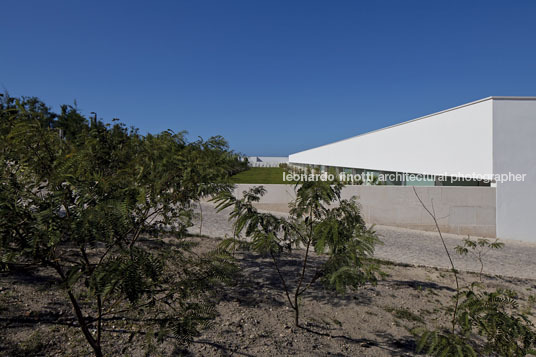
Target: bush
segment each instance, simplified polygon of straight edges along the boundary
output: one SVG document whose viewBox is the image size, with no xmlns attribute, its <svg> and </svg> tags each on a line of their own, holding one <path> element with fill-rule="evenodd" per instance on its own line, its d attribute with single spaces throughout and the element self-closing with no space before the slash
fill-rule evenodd
<svg viewBox="0 0 536 357">
<path fill-rule="evenodd" d="M 295 201 L 290 204 L 290 217 L 286 219 L 267 213 L 260 213 L 253 206 L 265 192 L 263 186 L 255 187 L 244 193 L 243 198 L 237 199 L 227 192 L 223 193 L 216 199 L 220 210 L 229 207 L 233 207 L 230 217 L 234 222 L 234 238 L 226 240 L 223 244 L 226 249 L 238 245 L 246 246 L 258 253 L 270 256 L 283 286 L 289 304 L 295 313 L 295 325 L 299 326 L 300 297 L 317 281 L 322 281 L 326 286 L 342 291 L 348 287 L 358 287 L 363 284 L 376 281 L 376 266 L 365 260 L 372 255 L 378 239 L 373 230 L 366 227 L 355 199 L 345 200 L 340 198 L 342 183 L 332 184 L 321 181 L 311 181 L 305 183 L 298 188 Z M 305 249 L 301 264 L 301 268 L 294 280 L 294 286 L 290 285 L 291 281 L 281 273 L 279 259 L 281 255 L 290 253 L 297 248 Z M 317 267 L 308 279 L 307 273 L 311 266 L 309 259 L 312 251 L 327 256 L 327 260 Z"/>
<path fill-rule="evenodd" d="M 164 132 L 160 134 L 143 136 L 119 123 L 109 125 L 93 119 L 90 124 L 79 114 L 71 110 L 67 119 L 61 122 L 42 104 L 33 100 L 3 99 L 0 109 L 0 158 L 2 165 L 0 172 L 0 256 L 5 267 L 14 261 L 22 264 L 37 263 L 53 269 L 61 281 L 83 334 L 96 356 L 102 356 L 103 319 L 121 313 L 143 316 L 144 325 L 139 328 L 157 328 L 164 337 L 167 331 L 173 332 L 178 342 L 187 342 L 215 315 L 207 293 L 216 285 L 225 281 L 234 268 L 228 255 L 220 251 L 200 256 L 189 253 L 190 245 L 182 239 L 191 223 L 192 203 L 206 193 L 231 189 L 225 182 L 229 176 L 213 163 L 226 162 L 229 153 L 225 141 L 218 137 L 189 144 L 182 133 Z M 154 248 L 164 236 L 176 238 L 167 250 Z M 76 130 L 59 130 L 74 123 L 69 118 L 75 118 Z"/>
<path fill-rule="evenodd" d="M 450 331 L 444 330 L 431 331 L 421 328 L 414 330 L 413 333 L 419 337 L 417 352 L 424 352 L 433 356 L 517 356 L 536 355 L 535 345 L 536 341 L 536 335 L 534 331 L 534 327 L 525 314 L 518 312 L 518 305 L 514 294 L 510 291 L 498 290 L 493 292 L 477 291 L 477 284 L 461 292 L 461 301 L 459 306 L 455 329 Z"/>
</svg>

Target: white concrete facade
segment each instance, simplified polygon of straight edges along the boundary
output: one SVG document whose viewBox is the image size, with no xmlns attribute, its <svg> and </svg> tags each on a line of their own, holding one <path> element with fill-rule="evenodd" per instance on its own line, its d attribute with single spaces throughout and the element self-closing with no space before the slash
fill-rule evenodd
<svg viewBox="0 0 536 357">
<path fill-rule="evenodd" d="M 535 229 L 536 215 L 536 100 L 525 98 L 504 98 L 493 101 L 493 161 L 494 173 L 519 173 L 526 174 L 525 180 L 521 182 L 511 182 L 497 183 L 496 212 L 496 228 L 498 237 L 511 238 L 527 241 L 536 242 L 536 233 Z"/>
<path fill-rule="evenodd" d="M 434 206 L 442 232 L 483 237 L 495 237 L 495 196 L 496 188 L 492 187 L 420 187 L 416 190 L 423 201 L 429 203 L 434 202 Z M 411 187 L 395 186 L 377 186 L 355 185 L 344 187 L 341 193 L 342 198 L 358 197 L 363 217 L 368 224 L 375 224 L 430 231 L 434 231 L 436 228 L 433 220 L 423 209 Z M 289 203 L 296 198 L 296 189 L 295 185 L 265 184 L 266 193 L 256 205 L 259 209 L 284 213 L 289 213 Z M 244 192 L 257 185 L 251 184 L 237 184 L 234 193 L 235 197 L 242 197 Z"/>
<path fill-rule="evenodd" d="M 498 237 L 524 240 L 536 242 L 536 235 L 531 223 L 536 222 L 536 210 L 532 206 L 532 202 L 536 197 L 536 97 L 490 97 L 365 134 L 289 155 L 289 163 L 331 166 L 372 170 L 455 177 L 471 175 L 526 174 L 524 182 L 497 182 L 496 199 L 496 233 Z"/>
<path fill-rule="evenodd" d="M 454 176 L 460 173 L 467 175 L 472 173 L 491 174 L 493 165 L 492 150 L 492 101 L 483 100 L 386 128 L 301 152 L 289 155 L 289 162 L 316 165 L 323 165 L 365 169 L 435 175 L 447 174 Z"/>
</svg>

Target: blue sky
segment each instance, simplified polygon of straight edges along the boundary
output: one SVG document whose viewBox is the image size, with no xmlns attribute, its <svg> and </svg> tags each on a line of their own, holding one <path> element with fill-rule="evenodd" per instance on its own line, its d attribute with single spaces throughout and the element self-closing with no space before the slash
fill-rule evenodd
<svg viewBox="0 0 536 357">
<path fill-rule="evenodd" d="M 536 1 L 277 1 L 273 0 L 157 1 L 9 1 L 2 1 L 0 68 L 0 86 L 12 95 L 38 96 L 57 110 L 60 104 L 76 101 L 84 114 L 94 111 L 106 122 L 115 117 L 146 132 L 157 132 L 168 129 L 189 131 L 191 138 L 224 135 L 234 150 L 251 155 L 284 155 L 390 125 L 491 95 L 536 95 Z"/>
</svg>

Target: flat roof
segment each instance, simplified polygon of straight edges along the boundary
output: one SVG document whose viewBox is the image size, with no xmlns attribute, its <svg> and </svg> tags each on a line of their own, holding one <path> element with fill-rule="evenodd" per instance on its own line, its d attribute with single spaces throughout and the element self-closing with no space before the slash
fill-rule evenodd
<svg viewBox="0 0 536 357">
<path fill-rule="evenodd" d="M 304 150 L 292 154 L 290 155 L 296 154 L 307 151 L 312 149 L 319 148 L 337 143 L 343 142 L 349 140 L 366 135 L 374 133 L 392 128 L 427 118 L 444 113 L 490 100 L 536 100 L 536 96 L 491 96 L 467 103 L 454 107 L 440 111 L 430 114 L 406 121 L 388 126 L 386 127 L 374 130 L 347 138 L 339 140 L 326 144 L 321 145 L 313 148 Z"/>
</svg>

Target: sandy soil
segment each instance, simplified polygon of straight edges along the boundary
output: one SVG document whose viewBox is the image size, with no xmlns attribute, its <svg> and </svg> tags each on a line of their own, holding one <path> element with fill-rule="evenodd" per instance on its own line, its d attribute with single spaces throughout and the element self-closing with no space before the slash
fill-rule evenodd
<svg viewBox="0 0 536 357">
<path fill-rule="evenodd" d="M 235 285 L 220 292 L 218 303 L 219 316 L 214 323 L 186 349 L 177 348 L 170 338 L 161 346 L 149 345 L 143 334 L 130 335 L 133 329 L 128 320 L 118 319 L 105 322 L 104 349 L 108 356 L 186 355 L 197 356 L 273 356 L 277 355 L 318 356 L 413 356 L 415 343 L 407 328 L 423 324 L 433 327 L 446 323 L 448 318 L 440 307 L 449 306 L 453 292 L 453 279 L 451 273 L 444 269 L 384 263 L 381 267 L 385 277 L 375 286 L 368 285 L 358 290 L 338 295 L 331 291 L 327 291 L 320 285 L 315 285 L 304 295 L 302 315 L 303 329 L 293 326 L 293 314 L 286 301 L 278 277 L 269 260 L 247 252 L 238 252 L 236 258 L 241 267 L 241 273 Z M 44 268 L 16 271 L 0 276 L 0 356 L 90 356 L 91 352 L 72 317 L 71 308 L 52 273 Z M 490 288 L 508 288 L 518 292 L 522 308 L 530 312 L 529 296 L 536 294 L 536 281 L 530 279 L 484 276 L 484 284 Z M 282 261 L 284 276 L 294 276 L 299 267 L 296 263 L 301 251 Z M 204 250 L 216 247 L 220 240 L 211 238 L 191 238 Z M 475 273 L 460 273 L 464 285 L 479 279 Z M 319 257 L 313 257 L 312 264 L 317 264 L 321 261 Z"/>
</svg>

